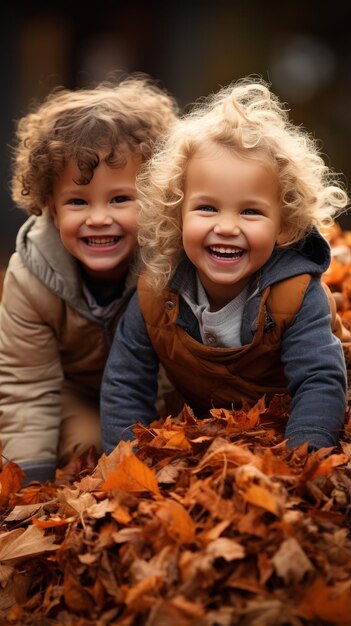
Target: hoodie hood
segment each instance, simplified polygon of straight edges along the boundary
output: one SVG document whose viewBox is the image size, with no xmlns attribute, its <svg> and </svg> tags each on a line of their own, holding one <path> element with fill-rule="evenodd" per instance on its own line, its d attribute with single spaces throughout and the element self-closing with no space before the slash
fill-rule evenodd
<svg viewBox="0 0 351 626">
<path fill-rule="evenodd" d="M 330 265 L 331 257 L 330 247 L 327 241 L 314 226 L 312 231 L 302 240 L 289 247 L 274 250 L 270 258 L 257 274 L 259 289 L 262 292 L 267 286 L 294 276 L 306 273 L 313 275 L 320 275 L 326 271 Z"/>
<path fill-rule="evenodd" d="M 64 247 L 61 241 L 60 236 L 49 213 L 43 213 L 42 215 L 29 217 L 19 230 L 16 241 L 16 250 L 27 267 L 48 289 L 63 299 L 76 310 L 86 317 L 95 320 L 90 310 L 82 290 L 82 280 L 77 262 Z"/>
</svg>

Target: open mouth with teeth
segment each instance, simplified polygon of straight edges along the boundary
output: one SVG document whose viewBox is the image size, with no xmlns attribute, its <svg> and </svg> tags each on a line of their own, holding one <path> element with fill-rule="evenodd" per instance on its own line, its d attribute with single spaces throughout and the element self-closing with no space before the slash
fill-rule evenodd
<svg viewBox="0 0 351 626">
<path fill-rule="evenodd" d="M 85 243 L 89 246 L 96 247 L 109 247 L 115 245 L 121 240 L 121 236 L 94 236 L 92 237 L 84 237 L 82 238 L 84 242 Z"/>
<path fill-rule="evenodd" d="M 212 246 L 208 248 L 209 254 L 213 257 L 222 260 L 236 260 L 242 257 L 245 251 L 240 248 L 234 248 L 226 246 Z"/>
</svg>

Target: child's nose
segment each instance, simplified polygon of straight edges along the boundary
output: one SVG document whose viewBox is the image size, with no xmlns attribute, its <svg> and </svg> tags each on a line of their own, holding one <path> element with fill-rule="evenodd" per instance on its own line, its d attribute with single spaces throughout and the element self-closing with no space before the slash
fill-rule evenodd
<svg viewBox="0 0 351 626">
<path fill-rule="evenodd" d="M 237 236 L 241 231 L 238 221 L 237 217 L 233 215 L 221 215 L 218 220 L 214 228 L 214 232 L 217 234 L 226 235 Z"/>
<path fill-rule="evenodd" d="M 111 225 L 113 222 L 113 220 L 107 208 L 108 207 L 97 206 L 93 206 L 89 211 L 88 215 L 86 219 L 86 224 L 89 226 L 100 226 Z"/>
</svg>

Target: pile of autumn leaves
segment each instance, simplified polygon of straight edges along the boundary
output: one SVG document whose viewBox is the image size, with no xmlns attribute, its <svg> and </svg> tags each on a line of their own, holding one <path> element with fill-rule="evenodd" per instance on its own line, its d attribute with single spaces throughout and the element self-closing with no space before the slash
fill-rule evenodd
<svg viewBox="0 0 351 626">
<path fill-rule="evenodd" d="M 35 484 L 22 488 L 23 475 L 19 467 L 9 461 L 0 471 L 0 625 L 57 626 L 292 626 L 340 624 L 351 625 L 351 543 L 349 517 L 351 510 L 351 420 L 347 419 L 339 447 L 308 453 L 305 446 L 292 451 L 287 448 L 282 434 L 288 411 L 287 399 L 279 395 L 267 406 L 263 398 L 252 409 L 236 411 L 213 410 L 207 420 L 199 420 L 186 405 L 178 418 L 161 420 L 148 429 L 137 424 L 134 444 L 121 442 L 110 456 L 95 457 L 93 451 L 73 460 L 58 474 L 56 484 Z M 335 264 L 326 279 L 343 300 L 339 309 L 347 324 L 349 312 L 347 285 L 351 267 L 342 262 L 343 279 L 336 281 Z"/>
</svg>

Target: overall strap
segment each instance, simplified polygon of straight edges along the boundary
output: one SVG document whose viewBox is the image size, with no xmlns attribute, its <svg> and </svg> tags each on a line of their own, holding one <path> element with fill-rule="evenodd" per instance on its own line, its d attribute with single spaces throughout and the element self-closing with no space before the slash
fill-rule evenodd
<svg viewBox="0 0 351 626">
<path fill-rule="evenodd" d="M 311 274 L 301 274 L 276 283 L 271 286 L 267 301 L 267 307 L 275 322 L 279 324 L 284 324 L 284 326 L 291 324 L 301 306 L 307 289 L 311 280 Z"/>
</svg>

